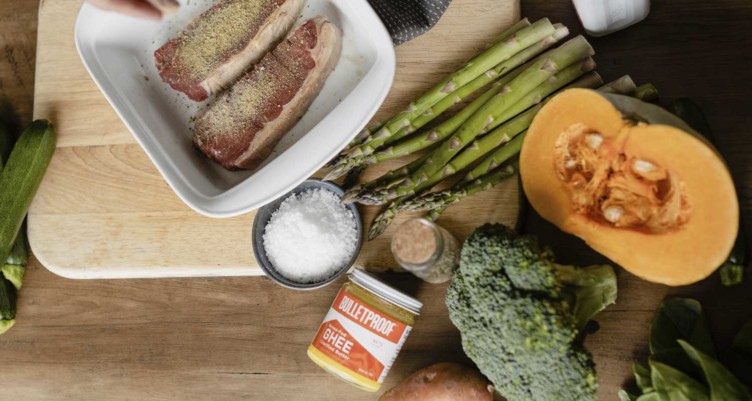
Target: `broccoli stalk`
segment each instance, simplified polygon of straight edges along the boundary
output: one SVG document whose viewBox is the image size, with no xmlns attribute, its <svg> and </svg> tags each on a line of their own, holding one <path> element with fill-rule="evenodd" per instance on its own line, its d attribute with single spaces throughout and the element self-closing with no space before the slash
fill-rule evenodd
<svg viewBox="0 0 752 401">
<path fill-rule="evenodd" d="M 594 400 L 598 385 L 592 358 L 582 345 L 584 327 L 594 315 L 616 300 L 616 276 L 611 266 L 596 266 L 581 268 L 555 264 L 551 252 L 540 248 L 535 237 L 519 235 L 503 225 L 485 225 L 477 230 L 465 243 L 462 250 L 460 268 L 455 274 L 446 299 L 451 320 L 461 333 L 463 347 L 466 353 L 509 401 Z"/>
</svg>

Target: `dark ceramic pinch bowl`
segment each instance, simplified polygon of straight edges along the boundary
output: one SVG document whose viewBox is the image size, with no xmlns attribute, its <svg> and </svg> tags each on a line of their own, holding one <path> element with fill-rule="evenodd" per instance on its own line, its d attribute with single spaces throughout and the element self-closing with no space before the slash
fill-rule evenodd
<svg viewBox="0 0 752 401">
<path fill-rule="evenodd" d="M 263 239 L 265 228 L 273 214 L 279 207 L 283 201 L 292 195 L 315 189 L 325 189 L 335 194 L 341 199 L 344 195 L 344 190 L 333 182 L 316 180 L 307 180 L 288 193 L 258 210 L 253 223 L 253 249 L 255 257 L 264 274 L 279 285 L 293 290 L 313 290 L 325 287 L 338 279 L 350 269 L 356 260 L 363 242 L 363 228 L 360 214 L 355 203 L 346 206 L 352 212 L 358 233 L 358 239 L 355 252 L 349 262 L 341 267 L 338 272 L 323 281 L 312 283 L 298 283 L 279 274 L 268 259 L 264 248 Z"/>
</svg>

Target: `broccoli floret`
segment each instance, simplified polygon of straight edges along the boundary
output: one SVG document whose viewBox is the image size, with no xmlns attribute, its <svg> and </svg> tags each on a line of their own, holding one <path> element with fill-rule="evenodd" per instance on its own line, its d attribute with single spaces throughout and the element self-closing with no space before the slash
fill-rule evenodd
<svg viewBox="0 0 752 401">
<path fill-rule="evenodd" d="M 509 401 L 581 401 L 594 400 L 598 384 L 592 358 L 582 345 L 583 329 L 593 316 L 616 300 L 616 278 L 613 269 L 607 265 L 582 268 L 555 264 L 551 252 L 540 248 L 535 237 L 519 235 L 503 225 L 485 225 L 477 230 L 465 243 L 462 249 L 460 266 L 449 288 L 446 300 L 451 320 L 461 333 L 463 347 L 466 353 Z"/>
</svg>

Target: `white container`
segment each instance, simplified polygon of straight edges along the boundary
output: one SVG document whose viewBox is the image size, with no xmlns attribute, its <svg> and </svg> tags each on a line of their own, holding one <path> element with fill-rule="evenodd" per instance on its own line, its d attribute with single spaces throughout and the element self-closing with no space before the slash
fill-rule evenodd
<svg viewBox="0 0 752 401">
<path fill-rule="evenodd" d="M 255 172 L 229 172 L 202 155 L 192 146 L 191 118 L 212 99 L 197 104 L 164 84 L 156 71 L 153 52 L 214 2 L 207 0 L 184 0 L 178 13 L 161 23 L 136 19 L 99 10 L 87 4 L 81 8 L 76 24 L 75 41 L 82 60 L 96 84 L 171 187 L 184 202 L 199 213 L 211 217 L 233 217 L 256 209 L 283 195 L 308 178 L 345 147 L 376 113 L 391 87 L 396 67 L 394 46 L 387 31 L 366 0 L 307 0 L 301 19 L 323 14 L 343 30 L 343 54 L 336 68 L 304 117 L 280 142 L 269 159 Z"/>
<path fill-rule="evenodd" d="M 649 15 L 650 7 L 650 0 L 574 0 L 575 7 L 581 22 L 589 35 L 597 37 L 606 35 L 628 27 L 641 21 Z"/>
</svg>

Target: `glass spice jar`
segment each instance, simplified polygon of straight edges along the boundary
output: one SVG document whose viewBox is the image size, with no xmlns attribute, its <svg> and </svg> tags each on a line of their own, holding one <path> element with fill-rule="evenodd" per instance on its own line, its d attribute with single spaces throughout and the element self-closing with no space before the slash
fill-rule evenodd
<svg viewBox="0 0 752 401">
<path fill-rule="evenodd" d="M 435 284 L 447 282 L 451 279 L 454 271 L 458 267 L 460 254 L 460 245 L 456 238 L 445 229 L 426 219 L 416 218 L 403 223 L 397 230 L 391 241 L 391 252 L 401 267 L 427 282 Z"/>
</svg>

